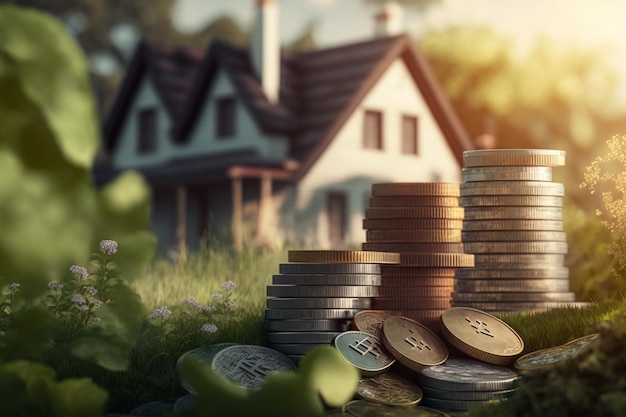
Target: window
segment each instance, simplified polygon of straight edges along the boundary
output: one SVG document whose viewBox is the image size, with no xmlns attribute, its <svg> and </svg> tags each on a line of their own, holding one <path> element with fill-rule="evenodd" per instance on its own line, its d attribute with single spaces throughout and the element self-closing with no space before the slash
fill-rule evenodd
<svg viewBox="0 0 626 417">
<path fill-rule="evenodd" d="M 156 115 L 156 110 L 153 108 L 148 108 L 140 111 L 138 115 L 138 127 L 137 138 L 138 136 L 137 149 L 138 153 L 148 153 L 156 151 L 156 124 L 157 120 Z"/>
<path fill-rule="evenodd" d="M 235 133 L 235 112 L 236 106 L 235 99 L 231 97 L 225 97 L 217 100 L 216 113 L 216 134 L 217 138 L 227 138 L 232 137 Z"/>
<path fill-rule="evenodd" d="M 366 110 L 364 115 L 363 146 L 367 149 L 383 149 L 383 137 L 382 114 L 380 111 Z"/>
<path fill-rule="evenodd" d="M 404 115 L 402 118 L 402 154 L 409 154 L 418 155 L 418 121 L 417 117 Z"/>
<path fill-rule="evenodd" d="M 347 204 L 347 198 L 345 193 L 339 192 L 329 192 L 327 195 L 327 210 L 329 233 L 329 240 L 332 245 L 337 245 L 343 243 L 346 235 L 346 224 L 347 212 L 346 208 Z"/>
</svg>

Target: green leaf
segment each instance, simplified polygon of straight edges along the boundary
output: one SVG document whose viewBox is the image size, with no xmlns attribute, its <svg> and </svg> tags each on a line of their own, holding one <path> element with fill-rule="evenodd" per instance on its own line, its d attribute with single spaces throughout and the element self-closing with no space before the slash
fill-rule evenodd
<svg viewBox="0 0 626 417">
<path fill-rule="evenodd" d="M 13 324 L 2 337 L 2 343 L 0 343 L 0 360 L 12 360 L 24 357 L 37 358 L 41 357 L 44 349 L 46 348 L 52 337 L 52 332 L 51 319 L 47 311 L 42 307 L 33 307 L 18 311 L 12 314 L 13 320 Z"/>
<path fill-rule="evenodd" d="M 304 375 L 313 388 L 317 390 L 326 404 L 331 407 L 341 407 L 353 398 L 360 376 L 359 371 L 348 361 L 332 346 L 321 345 L 310 351 L 300 363 L 299 372 Z"/>
<path fill-rule="evenodd" d="M 100 417 L 103 413 L 108 396 L 107 392 L 98 386 L 89 378 L 77 378 L 63 380 L 54 386 L 52 394 L 52 409 L 54 416 L 61 417 Z"/>
<path fill-rule="evenodd" d="M 324 408 L 317 392 L 304 375 L 298 373 L 286 372 L 280 372 L 271 374 L 267 376 L 263 385 L 259 390 L 251 394 L 250 403 L 248 410 L 248 415 L 255 415 L 255 417 L 322 417 L 324 414 Z"/>
<path fill-rule="evenodd" d="M 0 367 L 0 415 L 5 416 L 17 416 L 19 412 L 28 402 L 27 385 L 19 376 L 3 367 Z"/>
</svg>

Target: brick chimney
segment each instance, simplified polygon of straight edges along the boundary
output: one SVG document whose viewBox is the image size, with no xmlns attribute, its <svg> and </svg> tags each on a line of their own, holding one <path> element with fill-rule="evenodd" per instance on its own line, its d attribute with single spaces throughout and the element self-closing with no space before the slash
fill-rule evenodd
<svg viewBox="0 0 626 417">
<path fill-rule="evenodd" d="M 276 0 L 255 0 L 256 8 L 251 43 L 251 57 L 253 68 L 269 101 L 273 103 L 277 103 L 279 99 L 280 81 L 280 34 L 278 16 L 278 6 Z"/>
<path fill-rule="evenodd" d="M 404 32 L 403 27 L 403 10 L 401 5 L 395 0 L 390 0 L 385 2 L 380 11 L 374 15 L 375 23 L 375 36 L 380 37 L 393 36 Z"/>
</svg>

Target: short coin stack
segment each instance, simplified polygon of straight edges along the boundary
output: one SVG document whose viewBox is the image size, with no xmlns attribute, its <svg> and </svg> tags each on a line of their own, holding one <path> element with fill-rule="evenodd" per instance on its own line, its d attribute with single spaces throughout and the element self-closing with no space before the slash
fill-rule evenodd
<svg viewBox="0 0 626 417">
<path fill-rule="evenodd" d="M 456 271 L 455 291 L 452 295 L 452 305 L 472 307 L 496 314 L 519 311 L 539 311 L 562 306 L 582 306 L 586 303 L 575 303 L 575 294 L 569 291 L 569 269 L 563 265 L 567 247 L 566 236 L 563 230 L 562 212 L 564 184 L 552 182 L 552 168 L 565 165 L 565 152 L 556 150 L 506 149 L 464 151 L 463 182 L 460 186 L 460 205 L 465 208 L 462 239 L 465 251 L 474 254 L 475 268 Z"/>
<path fill-rule="evenodd" d="M 379 294 L 381 281 L 380 264 L 394 264 L 399 262 L 399 255 L 395 253 L 356 251 L 307 251 L 288 251 L 288 263 L 279 264 L 279 274 L 273 275 L 272 284 L 267 287 L 267 308 L 265 312 L 266 338 L 269 346 L 287 355 L 296 362 L 317 345 L 331 343 L 336 336 L 348 329 L 351 320 L 359 311 L 371 308 L 373 299 Z"/>
<path fill-rule="evenodd" d="M 473 266 L 473 255 L 464 253 L 461 232 L 463 221 L 463 208 L 459 206 L 459 183 L 424 182 L 420 183 L 393 183 L 373 184 L 369 207 L 366 211 L 363 226 L 366 231 L 366 242 L 362 246 L 363 250 L 394 252 L 400 253 L 400 264 L 381 266 L 382 282 L 378 297 L 374 301 L 374 309 L 391 311 L 428 325 L 434 324 L 444 310 L 450 307 L 450 297 L 454 287 L 455 269 Z"/>
</svg>

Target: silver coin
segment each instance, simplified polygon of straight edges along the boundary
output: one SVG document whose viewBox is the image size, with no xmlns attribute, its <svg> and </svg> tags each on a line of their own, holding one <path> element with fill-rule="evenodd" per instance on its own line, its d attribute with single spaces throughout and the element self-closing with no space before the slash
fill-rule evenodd
<svg viewBox="0 0 626 417">
<path fill-rule="evenodd" d="M 568 292 L 570 289 L 570 283 L 568 279 L 553 279 L 531 280 L 518 280 L 510 279 L 506 280 L 490 279 L 475 280 L 463 279 L 457 279 L 453 288 L 458 292 L 475 292 L 482 293 L 499 292 L 503 293 L 527 292 L 544 292 L 548 293 L 561 292 Z"/>
<path fill-rule="evenodd" d="M 422 404 L 431 407 L 438 409 L 449 411 L 468 411 L 470 407 L 486 405 L 490 401 L 483 401 L 477 400 L 473 401 L 467 400 L 444 400 L 425 396 L 423 400 L 422 399 Z"/>
<path fill-rule="evenodd" d="M 466 208 L 468 207 L 487 206 L 536 206 L 559 207 L 563 206 L 564 197 L 560 196 L 538 196 L 516 195 L 489 195 L 487 196 L 471 196 L 461 197 L 459 201 L 459 205 Z"/>
<path fill-rule="evenodd" d="M 266 339 L 269 344 L 297 344 L 301 343 L 306 344 L 327 344 L 332 342 L 342 332 L 266 332 Z"/>
<path fill-rule="evenodd" d="M 510 242 L 517 241 L 566 242 L 567 236 L 565 232 L 559 231 L 525 230 L 509 231 L 511 230 L 506 230 L 502 231 L 462 231 L 462 239 L 464 243 L 477 242 Z"/>
<path fill-rule="evenodd" d="M 213 358 L 217 353 L 225 348 L 236 345 L 233 343 L 220 343 L 194 349 L 182 354 L 176 362 L 176 370 L 179 377 L 179 381 L 182 387 L 188 392 L 192 394 L 196 393 L 186 380 L 185 381 L 180 372 L 183 359 L 186 357 L 192 357 L 210 365 Z"/>
<path fill-rule="evenodd" d="M 480 267 L 500 268 L 511 269 L 528 268 L 535 269 L 547 266 L 551 267 L 564 265 L 565 258 L 563 254 L 474 254 L 474 262 L 475 266 Z"/>
<path fill-rule="evenodd" d="M 371 378 L 364 378 L 359 381 L 356 390 L 356 396 L 361 399 L 381 404 L 394 406 L 407 407 L 414 406 L 422 400 L 423 396 L 422 390 L 413 382 L 398 373 L 399 372 L 389 371 L 380 374 Z"/>
<path fill-rule="evenodd" d="M 249 388 L 253 389 L 257 389 L 261 387 L 266 377 L 272 373 L 289 371 L 295 372 L 297 368 L 293 362 L 283 354 L 273 349 L 261 346 L 249 345 L 236 345 L 220 350 L 213 358 L 211 364 L 213 370 L 229 382 Z"/>
<path fill-rule="evenodd" d="M 523 241 L 501 242 L 489 241 L 491 242 L 468 242 L 464 243 L 465 252 L 474 254 L 483 253 L 498 253 L 503 254 L 524 253 L 528 254 L 533 253 L 547 253 L 566 254 L 568 250 L 568 246 L 566 242 L 552 242 L 530 241 Z"/>
<path fill-rule="evenodd" d="M 541 220 L 562 220 L 563 216 L 563 212 L 561 207 L 531 207 L 504 206 L 500 207 L 471 207 L 465 208 L 465 215 L 464 220 L 483 220 L 506 219 L 521 219 L 526 220 L 530 219 Z"/>
<path fill-rule="evenodd" d="M 372 298 L 267 298 L 266 302 L 267 308 L 272 309 L 321 309 L 325 308 L 332 309 L 367 309 L 371 307 L 372 303 Z"/>
<path fill-rule="evenodd" d="M 323 345 L 329 345 L 326 343 L 293 343 L 289 344 L 269 344 L 270 347 L 286 355 L 306 355 L 312 350 L 318 346 Z"/>
<path fill-rule="evenodd" d="M 509 368 L 490 364 L 474 359 L 448 358 L 444 363 L 427 367 L 420 373 L 416 374 L 417 381 L 424 386 L 439 389 L 451 391 L 498 391 L 512 389 L 515 383 L 519 378 L 518 374 Z"/>
<path fill-rule="evenodd" d="M 575 301 L 575 294 L 572 292 L 452 292 L 452 303 L 454 307 L 456 302 L 532 302 L 551 301 L 568 302 Z"/>
<path fill-rule="evenodd" d="M 380 264 L 368 263 L 283 263 L 279 265 L 279 272 L 282 274 L 380 274 Z"/>
<path fill-rule="evenodd" d="M 508 219 L 496 219 L 492 220 L 463 220 L 463 231 L 520 231 L 531 230 L 554 231 L 563 231 L 563 220 L 542 220 Z"/>
<path fill-rule="evenodd" d="M 272 283 L 278 285 L 323 285 L 362 286 L 376 286 L 381 284 L 381 274 L 278 274 L 273 276 Z"/>
<path fill-rule="evenodd" d="M 265 320 L 265 327 L 266 331 L 273 332 L 309 331 L 335 331 L 337 332 L 346 331 L 350 328 L 351 320 L 312 319 L 292 319 L 290 320 Z"/>
<path fill-rule="evenodd" d="M 455 307 L 469 307 L 491 313 L 494 311 L 500 312 L 515 311 L 523 311 L 527 312 L 536 311 L 543 311 L 561 308 L 588 308 L 592 303 L 582 302 L 499 302 L 455 302 Z"/>
<path fill-rule="evenodd" d="M 529 268 L 517 269 L 502 269 L 474 268 L 458 269 L 455 275 L 457 279 L 517 279 L 521 280 L 536 279 L 567 279 L 569 276 L 569 268 L 562 266 L 543 266 L 536 269 Z"/>
<path fill-rule="evenodd" d="M 487 181 L 552 181 L 552 167 L 535 166 L 531 167 L 527 166 L 493 166 L 491 167 L 470 167 L 462 169 L 462 179 L 464 182 Z"/>
<path fill-rule="evenodd" d="M 595 333 L 574 340 L 562 345 L 548 348 L 525 354 L 516 360 L 514 366 L 520 372 L 534 372 L 549 369 L 558 364 L 566 362 L 577 357 L 590 348 L 599 339 L 600 333 Z"/>
<path fill-rule="evenodd" d="M 460 184 L 460 197 L 488 195 L 520 195 L 553 196 L 564 196 L 565 192 L 563 183 L 536 181 L 485 181 L 483 182 L 466 182 Z"/>
<path fill-rule="evenodd" d="M 432 387 L 422 386 L 422 390 L 425 397 L 427 397 L 444 400 L 469 401 L 487 401 L 493 399 L 505 398 L 509 397 L 516 392 L 516 388 L 496 391 L 454 391 L 431 388 Z"/>
<path fill-rule="evenodd" d="M 374 297 L 378 295 L 379 291 L 379 286 L 321 286 L 317 285 L 313 286 L 289 285 L 273 285 L 267 287 L 266 291 L 268 297 L 319 298 L 317 297 L 336 298 Z"/>
<path fill-rule="evenodd" d="M 388 369 L 395 363 L 395 359 L 383 346 L 379 338 L 371 334 L 360 331 L 348 331 L 340 334 L 334 339 L 333 344 L 343 356 L 366 376 L 372 376 L 382 372 Z"/>
<path fill-rule="evenodd" d="M 351 319 L 362 309 L 330 308 L 321 308 L 315 309 L 300 308 L 296 309 L 265 309 L 265 318 L 268 320 L 278 320 L 301 319 Z"/>
<path fill-rule="evenodd" d="M 509 165 L 522 166 L 543 166 L 552 167 L 565 165 L 565 160 L 566 152 L 562 150 L 544 149 L 482 149 L 478 150 L 463 151 L 463 164 L 468 167 L 483 166 L 505 166 Z"/>
<path fill-rule="evenodd" d="M 368 242 L 362 243 L 362 249 L 364 250 L 385 251 L 403 253 L 410 252 L 423 252 L 450 253 L 463 253 L 465 249 L 459 238 L 459 243 L 447 242 L 390 242 L 392 243 Z"/>
</svg>

